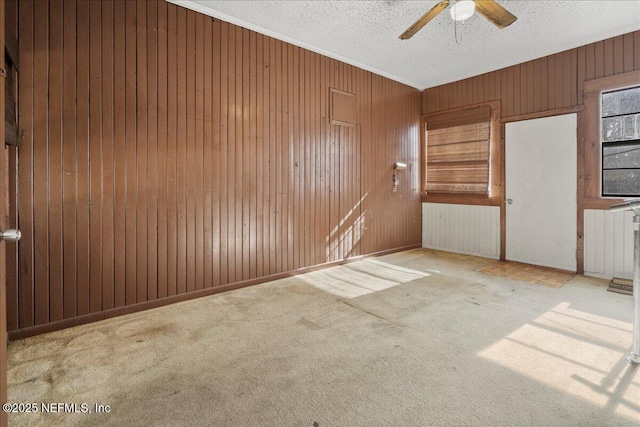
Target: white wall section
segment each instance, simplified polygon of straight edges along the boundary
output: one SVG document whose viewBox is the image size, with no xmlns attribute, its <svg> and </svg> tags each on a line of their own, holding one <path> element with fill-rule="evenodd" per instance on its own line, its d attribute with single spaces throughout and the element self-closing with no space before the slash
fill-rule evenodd
<svg viewBox="0 0 640 427">
<path fill-rule="evenodd" d="M 610 279 L 614 277 L 618 277 L 631 279 L 633 275 L 633 234 L 632 211 L 614 212 L 603 210 L 584 210 L 584 275 Z"/>
<path fill-rule="evenodd" d="M 496 206 L 474 206 L 454 204 L 430 203 L 422 203 L 422 210 L 423 216 L 422 247 L 498 259 L 500 255 L 500 209 Z"/>
</svg>

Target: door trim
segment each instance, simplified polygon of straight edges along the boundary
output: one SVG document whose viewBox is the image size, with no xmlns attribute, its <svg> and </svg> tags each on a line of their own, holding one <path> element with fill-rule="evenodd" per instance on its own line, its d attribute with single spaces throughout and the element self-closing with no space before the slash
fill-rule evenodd
<svg viewBox="0 0 640 427">
<path fill-rule="evenodd" d="M 7 335 L 6 282 L 6 243 L 0 243 L 0 354 L 0 403 L 5 404 L 7 400 Z M 9 177 L 8 150 L 3 143 L 0 149 L 0 189 L 0 225 L 3 230 L 7 228 L 7 224 L 9 209 L 9 195 L 8 191 L 9 181 Z M 5 137 L 5 105 L 4 101 L 5 97 L 5 82 L 3 79 L 0 83 L 0 116 L 0 134 L 4 143 Z M 0 46 L 5 46 L 5 2 L 0 0 Z M 8 425 L 8 416 L 4 411 L 0 411 L 0 425 Z M 5 70 L 5 55 L 0 55 L 0 69 Z"/>
</svg>

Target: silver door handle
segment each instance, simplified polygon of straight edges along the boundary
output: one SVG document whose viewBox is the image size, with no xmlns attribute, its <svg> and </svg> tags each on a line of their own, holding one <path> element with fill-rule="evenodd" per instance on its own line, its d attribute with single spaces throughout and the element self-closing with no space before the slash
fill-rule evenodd
<svg viewBox="0 0 640 427">
<path fill-rule="evenodd" d="M 513 202 L 513 200 L 509 198 L 508 200 L 507 198 L 507 204 L 512 204 Z"/>
<path fill-rule="evenodd" d="M 21 231 L 19 230 L 13 229 L 9 229 L 3 232 L 0 232 L 0 240 L 2 240 L 8 242 L 18 242 L 21 238 Z"/>
</svg>

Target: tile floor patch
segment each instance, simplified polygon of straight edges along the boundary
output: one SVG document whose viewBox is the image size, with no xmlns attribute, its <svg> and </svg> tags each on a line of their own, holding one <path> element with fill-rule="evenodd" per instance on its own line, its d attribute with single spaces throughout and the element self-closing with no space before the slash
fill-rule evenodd
<svg viewBox="0 0 640 427">
<path fill-rule="evenodd" d="M 477 270 L 479 272 L 496 276 L 503 277 L 535 284 L 540 284 L 551 287 L 556 288 L 560 287 L 573 278 L 575 274 L 555 269 L 509 261 L 497 262 Z"/>
</svg>

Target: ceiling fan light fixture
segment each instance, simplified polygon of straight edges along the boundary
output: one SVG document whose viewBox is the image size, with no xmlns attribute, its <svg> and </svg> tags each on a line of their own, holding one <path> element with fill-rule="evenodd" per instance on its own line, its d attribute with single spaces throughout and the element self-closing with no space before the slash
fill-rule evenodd
<svg viewBox="0 0 640 427">
<path fill-rule="evenodd" d="M 475 10 L 475 2 L 472 0 L 458 0 L 451 8 L 450 13 L 453 20 L 460 21 L 465 20 L 472 16 Z"/>
</svg>

